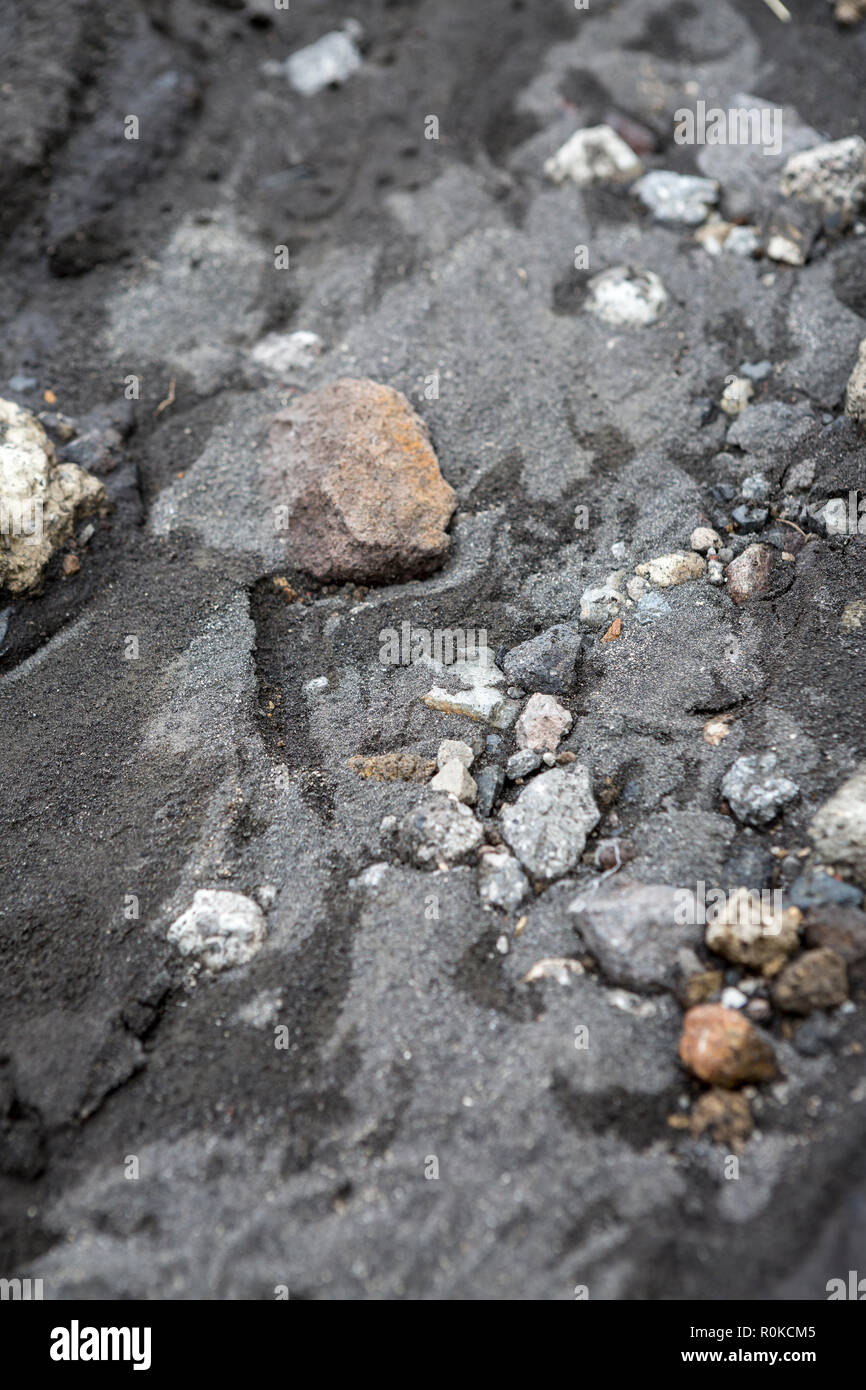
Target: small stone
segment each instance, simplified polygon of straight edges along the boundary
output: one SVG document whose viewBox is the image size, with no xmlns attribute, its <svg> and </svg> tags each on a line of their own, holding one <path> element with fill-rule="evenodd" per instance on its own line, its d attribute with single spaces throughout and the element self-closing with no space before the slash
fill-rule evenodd
<svg viewBox="0 0 866 1390">
<path fill-rule="evenodd" d="M 663 314 L 668 304 L 668 295 L 659 276 L 648 270 L 617 265 L 589 279 L 585 306 L 588 312 L 609 325 L 635 329 L 655 323 Z"/>
<path fill-rule="evenodd" d="M 745 501 L 763 503 L 768 501 L 772 493 L 771 485 L 763 474 L 752 474 L 745 478 L 740 486 L 740 493 Z"/>
<path fill-rule="evenodd" d="M 96 510 L 106 500 L 103 483 L 73 463 L 57 463 L 54 447 L 37 419 L 12 401 L 0 400 L 0 509 L 2 513 L 2 544 L 0 548 L 0 589 L 6 588 L 13 594 L 23 593 L 37 585 L 50 558 L 70 537 L 79 518 Z"/>
<path fill-rule="evenodd" d="M 574 718 L 552 695 L 533 694 L 517 722 L 515 730 L 518 744 L 521 749 L 530 749 L 540 752 L 555 752 L 563 736 L 571 727 Z"/>
<path fill-rule="evenodd" d="M 810 909 L 807 913 L 804 933 L 806 945 L 812 948 L 830 948 L 846 963 L 850 990 L 856 996 L 866 991 L 866 914 L 850 904 Z"/>
<path fill-rule="evenodd" d="M 669 603 L 659 593 L 651 592 L 642 596 L 638 603 L 635 616 L 637 622 L 641 625 L 648 625 L 672 611 Z"/>
<path fill-rule="evenodd" d="M 504 781 L 504 775 L 502 769 L 497 766 L 489 766 L 482 769 L 476 776 L 477 792 L 476 808 L 478 815 L 485 819 L 490 816 L 495 802 L 501 791 Z"/>
<path fill-rule="evenodd" d="M 846 224 L 852 222 L 866 201 L 866 141 L 858 135 L 819 145 L 792 155 L 784 166 L 780 179 L 780 187 L 783 195 L 818 204 L 825 213 L 837 216 Z"/>
<path fill-rule="evenodd" d="M 502 662 L 502 668 L 507 678 L 522 688 L 553 695 L 565 695 L 571 691 L 575 683 L 576 667 L 582 643 L 582 633 L 577 624 L 559 624 L 509 650 Z"/>
<path fill-rule="evenodd" d="M 623 629 L 622 619 L 617 617 L 600 639 L 603 644 L 612 642 L 616 640 L 621 636 Z"/>
<path fill-rule="evenodd" d="M 822 229 L 823 219 L 820 209 L 807 203 L 791 199 L 787 199 L 780 202 L 772 211 L 767 221 L 765 230 L 766 252 L 768 259 L 795 266 L 803 266 L 809 261 L 813 246 Z"/>
<path fill-rule="evenodd" d="M 749 1099 L 742 1093 L 714 1087 L 698 1098 L 691 1112 L 688 1122 L 689 1131 L 693 1138 L 699 1138 L 708 1132 L 714 1142 L 736 1152 L 742 1148 L 752 1133 L 753 1123 Z"/>
<path fill-rule="evenodd" d="M 631 181 L 642 173 L 643 166 L 627 143 L 609 125 L 601 125 L 576 131 L 569 139 L 544 165 L 544 172 L 554 183 L 562 183 L 567 180 L 581 187 L 602 183 Z"/>
<path fill-rule="evenodd" d="M 283 66 L 286 75 L 292 87 L 303 96 L 311 96 L 332 85 L 342 85 L 362 64 L 362 58 L 354 40 L 354 33 L 348 29 L 329 32 L 313 43 L 291 54 Z"/>
<path fill-rule="evenodd" d="M 762 997 L 752 997 L 745 1007 L 744 1012 L 751 1021 L 758 1023 L 764 1023 L 768 1021 L 772 1014 L 772 1009 L 768 1000 Z"/>
<path fill-rule="evenodd" d="M 723 985 L 723 973 L 719 970 L 701 970 L 684 976 L 677 986 L 677 996 L 685 1009 L 706 1002 L 719 995 Z"/>
<path fill-rule="evenodd" d="M 569 872 L 577 865 L 584 850 L 587 835 L 598 824 L 600 814 L 593 798 L 588 769 L 576 762 L 566 769 L 557 767 L 534 779 L 521 792 L 516 802 L 504 808 L 501 817 L 502 835 L 532 878 L 550 882 Z"/>
<path fill-rule="evenodd" d="M 748 378 L 735 377 L 729 380 L 722 394 L 720 403 L 723 411 L 730 416 L 735 416 L 740 414 L 754 397 L 754 387 Z"/>
<path fill-rule="evenodd" d="M 715 180 L 693 175 L 684 175 L 669 171 L 651 171 L 638 180 L 633 190 L 658 221 L 697 226 L 705 221 L 711 207 L 718 202 L 719 186 Z"/>
<path fill-rule="evenodd" d="M 732 519 L 736 524 L 739 530 L 744 533 L 753 533 L 762 531 L 767 523 L 769 513 L 767 507 L 749 507 L 741 504 L 732 511 Z"/>
<path fill-rule="evenodd" d="M 822 508 L 815 510 L 810 509 L 812 515 L 816 517 L 822 524 L 824 533 L 828 536 L 848 534 L 849 528 L 848 507 L 845 499 L 835 498 L 829 500 Z"/>
<path fill-rule="evenodd" d="M 399 780 L 426 783 L 435 772 L 436 764 L 431 760 L 412 753 L 387 753 L 376 755 L 354 755 L 348 759 L 346 766 L 358 776 L 382 782 L 388 782 Z"/>
<path fill-rule="evenodd" d="M 848 380 L 846 391 L 845 406 L 846 413 L 861 425 L 866 426 L 866 337 L 859 344 L 857 361 Z"/>
<path fill-rule="evenodd" d="M 479 861 L 479 894 L 482 902 L 509 911 L 516 909 L 530 891 L 529 883 L 517 859 L 509 853 L 502 851 L 482 855 Z"/>
<path fill-rule="evenodd" d="M 626 592 L 628 596 L 634 603 L 638 603 L 643 596 L 650 591 L 650 586 L 648 580 L 642 577 L 635 576 L 628 579 L 626 583 Z"/>
<path fill-rule="evenodd" d="M 800 460 L 790 465 L 784 476 L 784 489 L 791 491 L 804 491 L 809 489 L 815 481 L 816 463 L 814 459 L 809 458 Z"/>
<path fill-rule="evenodd" d="M 606 982 L 639 991 L 675 990 L 682 983 L 677 957 L 677 948 L 695 948 L 700 942 L 702 931 L 700 924 L 679 922 L 677 912 L 679 891 L 667 885 L 645 884 L 618 876 L 602 887 L 584 892 L 571 902 L 568 911 L 575 916 L 577 929 L 587 948 L 597 960 Z"/>
<path fill-rule="evenodd" d="M 344 379 L 298 398 L 273 417 L 263 474 L 267 485 L 286 515 L 285 533 L 291 562 L 323 581 L 377 583 L 426 576 L 443 563 L 450 543 L 446 528 L 456 504 L 453 489 L 443 480 L 425 425 L 401 393 L 373 381 Z"/>
<path fill-rule="evenodd" d="M 722 991 L 720 999 L 720 1003 L 727 1008 L 742 1009 L 748 1001 L 748 996 L 735 987 L 729 986 Z"/>
<path fill-rule="evenodd" d="M 462 760 L 454 758 L 444 764 L 430 783 L 431 789 L 444 792 L 457 798 L 458 801 L 472 806 L 475 802 L 477 797 L 477 786 Z"/>
<path fill-rule="evenodd" d="M 527 777 L 541 766 L 542 760 L 541 755 L 530 748 L 526 748 L 512 755 L 508 760 L 506 767 L 506 777 L 511 781 Z"/>
<path fill-rule="evenodd" d="M 733 963 L 759 969 L 776 965 L 796 950 L 799 944 L 799 929 L 800 914 L 797 909 L 782 910 L 766 900 L 766 895 L 740 888 L 728 898 L 720 909 L 712 914 L 706 928 L 705 942 L 708 948 Z"/>
<path fill-rule="evenodd" d="M 650 578 L 651 582 L 661 588 L 676 586 L 686 582 L 699 579 L 705 572 L 706 564 L 701 556 L 693 552 L 674 552 L 658 557 L 636 567 L 636 574 Z"/>
<path fill-rule="evenodd" d="M 287 375 L 296 370 L 306 370 L 314 365 L 324 346 L 322 339 L 315 333 L 299 330 L 289 334 L 269 333 L 251 349 L 250 358 L 255 365 L 277 376 Z"/>
<path fill-rule="evenodd" d="M 446 763 L 455 759 L 461 762 L 468 770 L 473 763 L 475 754 L 471 746 L 464 741 L 447 739 L 441 742 L 437 754 L 437 767 L 441 770 Z"/>
<path fill-rule="evenodd" d="M 709 558 L 707 568 L 707 577 L 708 583 L 717 586 L 722 586 L 725 582 L 725 569 L 723 564 L 720 559 Z"/>
<path fill-rule="evenodd" d="M 63 557 L 62 567 L 64 575 L 69 577 L 79 572 L 81 568 L 80 558 L 74 553 L 68 553 Z"/>
<path fill-rule="evenodd" d="M 721 790 L 734 815 L 743 823 L 760 829 L 772 823 L 784 808 L 799 796 L 799 788 L 790 779 L 773 775 L 777 765 L 776 753 L 768 752 L 761 755 L 742 757 L 736 761 L 722 779 Z"/>
<path fill-rule="evenodd" d="M 700 1079 L 712 1085 L 730 1089 L 746 1083 L 770 1080 L 777 1074 L 772 1046 L 757 1031 L 752 1023 L 740 1012 L 715 1004 L 703 1004 L 690 1009 L 685 1015 L 679 1049 L 680 1058 L 689 1070 Z"/>
<path fill-rule="evenodd" d="M 806 1015 L 817 1009 L 827 1009 L 842 1003 L 847 997 L 848 990 L 845 962 L 834 950 L 825 947 L 807 951 L 784 968 L 774 985 L 773 1000 L 779 1008 L 786 1012 Z"/>
<path fill-rule="evenodd" d="M 854 885 L 836 877 L 832 874 L 816 870 L 810 873 L 798 875 L 791 884 L 790 897 L 793 904 L 803 910 L 826 906 L 860 906 L 863 900 L 863 892 Z"/>
<path fill-rule="evenodd" d="M 720 535 L 712 528 L 702 526 L 697 528 L 692 532 L 690 543 L 692 550 L 701 553 L 721 550 L 723 543 Z"/>
<path fill-rule="evenodd" d="M 515 721 L 519 710 L 519 704 L 506 698 L 494 687 L 485 687 L 449 692 L 439 687 L 434 687 L 422 697 L 423 703 L 432 709 L 451 714 L 461 714 L 476 722 L 486 722 L 497 728 L 510 728 Z"/>
<path fill-rule="evenodd" d="M 746 377 L 750 380 L 759 382 L 768 378 L 772 372 L 772 364 L 769 360 L 765 359 L 758 363 L 742 363 L 738 370 L 738 375 L 742 377 Z"/>
<path fill-rule="evenodd" d="M 184 956 L 194 956 L 208 969 L 217 972 L 247 963 L 260 950 L 266 938 L 265 918 L 259 905 L 249 897 L 236 892 L 220 890 L 198 890 L 194 895 L 192 904 L 168 929 L 167 937 Z"/>
<path fill-rule="evenodd" d="M 407 812 L 399 823 L 397 833 L 397 848 L 402 857 L 422 868 L 448 866 L 463 863 L 473 856 L 484 840 L 483 828 L 467 806 L 451 798 L 434 798 Z"/>
<path fill-rule="evenodd" d="M 531 983 L 543 980 L 551 979 L 561 986 L 565 986 L 571 984 L 574 978 L 581 976 L 585 973 L 582 964 L 574 958 L 560 957 L 551 957 L 536 961 L 524 977 L 524 983 Z"/>
<path fill-rule="evenodd" d="M 580 621 L 592 629 L 606 629 L 617 616 L 625 604 L 625 597 L 617 586 L 608 581 L 605 585 L 587 588 L 580 597 Z"/>
<path fill-rule="evenodd" d="M 729 594 L 734 603 L 739 605 L 752 599 L 762 597 L 769 590 L 773 552 L 771 547 L 761 544 L 750 544 L 741 554 L 728 564 L 725 574 Z"/>
<path fill-rule="evenodd" d="M 321 694 L 330 688 L 330 682 L 326 676 L 319 676 L 311 679 L 304 683 L 302 689 L 305 695 L 310 696 Z"/>
<path fill-rule="evenodd" d="M 760 249 L 760 240 L 758 228 L 751 226 L 732 225 L 723 245 L 724 252 L 746 258 L 757 256 Z"/>
<path fill-rule="evenodd" d="M 866 625 L 866 599 L 857 599 L 849 602 L 845 607 L 841 616 L 839 625 L 842 632 L 853 632 Z"/>
<path fill-rule="evenodd" d="M 703 727 L 703 739 L 710 746 L 717 747 L 730 732 L 730 721 L 724 717 L 714 717 L 707 721 Z"/>
<path fill-rule="evenodd" d="M 820 809 L 809 826 L 809 834 L 822 861 L 826 863 L 850 868 L 857 882 L 866 885 L 866 764 L 846 781 Z"/>
</svg>

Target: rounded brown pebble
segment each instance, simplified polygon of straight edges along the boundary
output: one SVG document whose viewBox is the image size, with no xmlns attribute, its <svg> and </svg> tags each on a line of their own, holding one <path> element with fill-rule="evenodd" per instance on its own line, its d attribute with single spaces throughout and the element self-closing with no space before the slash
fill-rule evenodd
<svg viewBox="0 0 866 1390">
<path fill-rule="evenodd" d="M 845 962 L 837 952 L 826 947 L 807 951 L 786 966 L 778 978 L 773 991 L 773 999 L 777 1006 L 786 1012 L 806 1015 L 818 1009 L 831 1008 L 845 1001 L 848 992 Z"/>
<path fill-rule="evenodd" d="M 679 1050 L 680 1059 L 700 1080 L 730 1089 L 744 1083 L 768 1080 L 776 1076 L 776 1065 L 772 1047 L 740 1012 L 715 1004 L 704 1004 L 689 1009 L 685 1016 Z"/>
<path fill-rule="evenodd" d="M 69 576 L 76 574 L 81 569 L 80 561 L 77 555 L 69 553 L 64 556 L 62 566 L 64 575 Z"/>
</svg>

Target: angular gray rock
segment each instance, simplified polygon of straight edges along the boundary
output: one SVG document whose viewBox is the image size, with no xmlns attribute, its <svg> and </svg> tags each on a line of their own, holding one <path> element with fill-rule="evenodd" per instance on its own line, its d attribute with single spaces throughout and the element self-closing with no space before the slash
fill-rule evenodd
<svg viewBox="0 0 866 1390">
<path fill-rule="evenodd" d="M 566 769 L 554 769 L 535 778 L 521 793 L 517 801 L 503 810 L 501 818 L 502 835 L 532 878 L 549 882 L 567 873 L 576 866 L 584 849 L 587 836 L 598 823 L 600 814 L 593 798 L 588 769 L 576 762 Z"/>
<path fill-rule="evenodd" d="M 398 851 L 403 858 L 422 868 L 436 868 L 442 863 L 450 866 L 467 861 L 484 841 L 484 830 L 467 806 L 450 798 L 436 798 L 408 811 L 398 825 L 396 843 Z"/>
<path fill-rule="evenodd" d="M 564 623 L 553 626 L 537 636 L 519 644 L 511 649 L 503 659 L 502 668 L 510 683 L 529 691 L 555 695 L 568 694 L 575 684 L 576 667 L 582 643 L 582 632 L 577 624 Z"/>
<path fill-rule="evenodd" d="M 761 829 L 772 823 L 784 808 L 799 796 L 799 787 L 787 777 L 774 775 L 778 760 L 775 753 L 769 752 L 760 755 L 740 757 L 722 778 L 721 790 L 733 813 L 744 824 Z"/>
<path fill-rule="evenodd" d="M 703 925 L 678 922 L 676 914 L 681 891 L 667 885 L 645 884 L 617 877 L 579 895 L 569 906 L 582 939 L 597 960 L 605 978 L 609 983 L 638 991 L 656 991 L 675 988 L 677 978 L 677 953 L 684 948 L 694 948 L 700 943 Z"/>
<path fill-rule="evenodd" d="M 482 902 L 510 911 L 518 907 L 530 890 L 530 885 L 517 859 L 509 853 L 503 851 L 482 854 L 479 861 L 479 892 Z"/>
</svg>

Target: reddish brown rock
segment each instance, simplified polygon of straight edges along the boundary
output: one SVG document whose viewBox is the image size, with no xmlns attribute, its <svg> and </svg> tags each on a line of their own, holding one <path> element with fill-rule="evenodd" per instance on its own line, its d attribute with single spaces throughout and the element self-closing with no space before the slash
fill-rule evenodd
<svg viewBox="0 0 866 1390">
<path fill-rule="evenodd" d="M 760 544 L 751 544 L 727 566 L 726 575 L 728 592 L 734 603 L 739 605 L 753 598 L 761 597 L 768 591 L 772 556 L 770 547 Z"/>
<path fill-rule="evenodd" d="M 730 1089 L 744 1083 L 768 1080 L 776 1075 L 776 1065 L 772 1048 L 767 1040 L 761 1036 L 749 1020 L 736 1010 L 713 1004 L 703 1004 L 689 1009 L 685 1016 L 679 1050 L 680 1059 L 696 1076 L 710 1084 Z"/>
<path fill-rule="evenodd" d="M 830 948 L 818 948 L 804 953 L 785 967 L 775 985 L 772 996 L 777 1006 L 787 1012 L 806 1015 L 816 1010 L 834 1007 L 846 999 L 848 990 L 845 963 L 841 956 Z"/>
<path fill-rule="evenodd" d="M 369 380 L 344 379 L 303 396 L 275 416 L 269 435 L 265 473 L 270 491 L 286 509 L 281 519 L 290 541 L 286 560 L 323 581 L 377 583 L 424 576 L 442 565 L 450 542 L 446 528 L 455 507 L 455 493 L 441 475 L 426 426 L 400 392 Z"/>
</svg>

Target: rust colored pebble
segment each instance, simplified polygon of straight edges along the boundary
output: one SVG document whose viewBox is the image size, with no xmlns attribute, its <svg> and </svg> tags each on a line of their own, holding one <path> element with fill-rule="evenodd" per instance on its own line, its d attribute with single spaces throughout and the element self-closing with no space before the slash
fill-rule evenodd
<svg viewBox="0 0 866 1390">
<path fill-rule="evenodd" d="M 265 485 L 283 509 L 288 562 L 325 582 L 375 584 L 426 576 L 443 564 L 451 541 L 446 529 L 456 505 L 455 494 L 440 472 L 427 427 L 402 393 L 370 380 L 344 379 L 304 395 L 273 417 L 263 470 Z"/>
<path fill-rule="evenodd" d="M 740 1012 L 715 1004 L 702 1004 L 689 1009 L 685 1016 L 679 1050 L 680 1058 L 692 1073 L 709 1084 L 730 1088 L 749 1082 L 769 1080 L 777 1073 L 772 1046 Z"/>
</svg>

